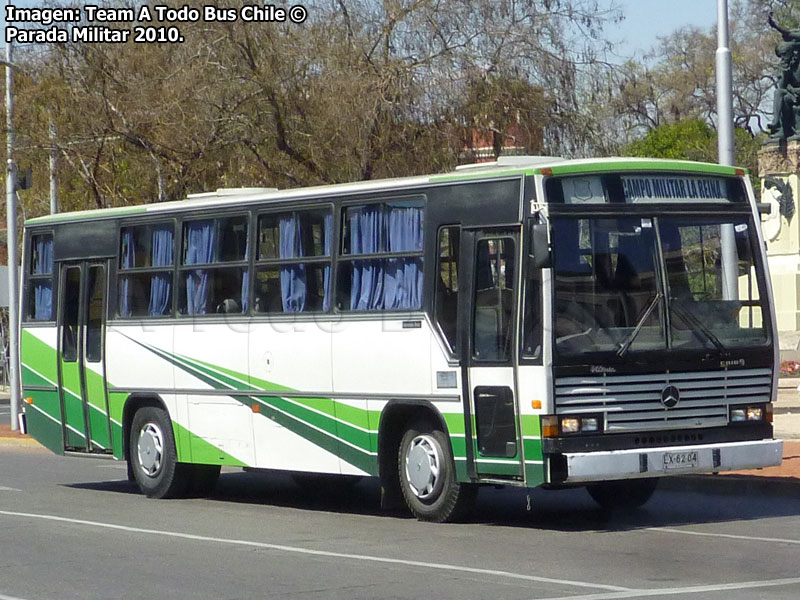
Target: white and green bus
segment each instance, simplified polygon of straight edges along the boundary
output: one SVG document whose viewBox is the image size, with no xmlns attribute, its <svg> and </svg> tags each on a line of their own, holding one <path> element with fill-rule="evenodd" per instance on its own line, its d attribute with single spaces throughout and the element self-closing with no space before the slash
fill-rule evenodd
<svg viewBox="0 0 800 600">
<path fill-rule="evenodd" d="M 647 500 L 663 476 L 779 465 L 783 442 L 773 439 L 772 406 L 777 387 L 775 316 L 757 208 L 750 182 L 741 169 L 710 164 L 639 159 L 568 160 L 520 156 L 458 169 L 449 174 L 288 190 L 262 189 L 220 190 L 175 202 L 40 217 L 26 222 L 21 320 L 21 371 L 27 430 L 57 454 L 109 457 L 128 462 L 129 474 L 148 497 L 173 497 L 210 489 L 223 466 L 289 471 L 307 476 L 378 477 L 386 505 L 403 501 L 419 519 L 445 521 L 464 515 L 481 484 L 533 487 L 584 486 L 604 506 L 638 506 Z"/>
</svg>

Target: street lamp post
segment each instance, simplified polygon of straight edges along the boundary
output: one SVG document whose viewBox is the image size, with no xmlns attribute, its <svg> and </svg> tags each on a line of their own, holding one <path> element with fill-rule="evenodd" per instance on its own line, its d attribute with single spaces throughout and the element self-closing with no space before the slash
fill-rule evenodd
<svg viewBox="0 0 800 600">
<path fill-rule="evenodd" d="M 19 299 L 18 288 L 18 280 L 17 233 L 16 168 L 13 158 L 14 137 L 13 120 L 13 101 L 12 86 L 13 82 L 12 63 L 12 43 L 6 43 L 6 109 L 7 131 L 7 163 L 6 174 L 8 285 L 9 308 L 8 347 L 9 382 L 10 390 L 11 428 L 16 431 L 19 427 L 20 399 L 20 387 L 18 373 L 18 304 Z M 7 0 L 7 7 L 11 0 Z"/>
</svg>

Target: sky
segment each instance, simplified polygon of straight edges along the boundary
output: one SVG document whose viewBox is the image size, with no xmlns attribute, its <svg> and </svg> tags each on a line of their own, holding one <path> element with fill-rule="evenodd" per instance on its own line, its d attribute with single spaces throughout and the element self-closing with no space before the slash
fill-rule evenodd
<svg viewBox="0 0 800 600">
<path fill-rule="evenodd" d="M 717 0 L 600 0 L 602 5 L 614 1 L 622 8 L 626 18 L 619 26 L 608 26 L 607 35 L 614 41 L 620 42 L 619 54 L 632 55 L 636 50 L 640 51 L 650 49 L 657 36 L 668 34 L 681 26 L 690 24 L 703 28 L 712 27 L 716 22 Z M 19 7 L 35 7 L 44 4 L 35 0 L 17 0 L 12 3 Z M 5 9 L 0 10 L 0 28 L 5 27 Z M 193 5 L 201 3 L 187 1 L 187 4 Z"/>
<path fill-rule="evenodd" d="M 645 51 L 653 46 L 658 36 L 665 36 L 685 25 L 691 25 L 704 29 L 708 29 L 717 23 L 717 0 L 615 0 L 622 10 L 626 18 L 618 25 L 608 26 L 606 32 L 610 40 L 620 43 L 616 53 L 628 56 Z"/>
</svg>

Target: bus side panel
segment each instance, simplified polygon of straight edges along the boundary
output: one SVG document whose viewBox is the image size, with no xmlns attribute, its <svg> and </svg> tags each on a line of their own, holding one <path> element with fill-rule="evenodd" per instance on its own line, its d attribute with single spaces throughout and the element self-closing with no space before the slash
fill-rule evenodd
<svg viewBox="0 0 800 600">
<path fill-rule="evenodd" d="M 111 427 L 112 448 L 114 457 L 123 459 L 123 415 L 126 401 L 134 394 L 163 398 L 164 394 L 172 391 L 174 387 L 173 365 L 171 361 L 173 328 L 170 323 L 154 325 L 118 325 L 111 323 L 107 329 L 106 336 L 106 371 L 108 391 L 108 410 Z M 167 404 L 167 408 L 174 423 L 180 418 L 175 403 Z M 179 459 L 183 460 L 184 449 L 176 434 L 176 442 Z"/>
<path fill-rule="evenodd" d="M 269 468 L 338 474 L 342 472 L 341 458 L 343 446 L 338 437 L 335 402 L 331 397 L 331 388 L 330 323 L 325 321 L 269 322 L 253 323 L 250 336 L 249 380 L 257 399 L 259 412 L 254 414 L 254 435 L 256 446 L 256 463 L 259 468 Z"/>
<path fill-rule="evenodd" d="M 57 330 L 54 325 L 50 327 L 23 328 L 21 332 L 21 374 L 23 398 L 32 399 L 32 403 L 26 403 L 25 408 L 26 421 L 29 434 L 40 443 L 57 454 L 63 454 L 64 448 L 61 408 L 57 384 Z"/>
<path fill-rule="evenodd" d="M 180 322 L 175 326 L 174 351 L 171 358 L 174 369 L 175 391 L 185 395 L 185 401 L 176 401 L 176 414 L 172 419 L 185 431 L 177 430 L 176 438 L 190 445 L 181 455 L 182 461 L 206 464 L 220 464 L 236 466 L 255 466 L 253 434 L 253 400 L 246 372 L 248 360 L 248 325 L 240 322 L 220 323 L 203 322 L 199 320 Z"/>
<path fill-rule="evenodd" d="M 548 411 L 548 407 L 553 405 L 548 388 L 544 367 L 538 366 L 520 366 L 518 381 L 519 388 L 520 424 L 525 463 L 525 483 L 527 487 L 535 487 L 544 483 L 544 464 L 543 459 L 540 416 Z M 538 399 L 542 404 L 542 409 L 533 409 L 531 402 Z"/>
<path fill-rule="evenodd" d="M 462 391 L 462 375 L 460 366 L 452 366 L 442 345 L 432 333 L 430 341 L 431 364 L 429 371 L 433 393 L 432 399 L 435 407 L 439 410 L 446 425 L 450 440 L 458 481 L 463 482 L 469 482 L 467 463 L 465 421 L 463 408 Z"/>
</svg>

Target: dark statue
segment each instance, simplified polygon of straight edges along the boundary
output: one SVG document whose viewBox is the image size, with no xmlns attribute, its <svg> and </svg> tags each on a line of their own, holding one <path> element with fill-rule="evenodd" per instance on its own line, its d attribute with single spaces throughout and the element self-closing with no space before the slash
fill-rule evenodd
<svg viewBox="0 0 800 600">
<path fill-rule="evenodd" d="M 777 190 L 778 194 L 779 213 L 786 218 L 790 224 L 795 211 L 795 205 L 792 190 L 790 184 L 785 180 L 779 177 L 771 175 L 767 175 L 764 179 L 764 187 L 767 189 L 773 188 Z"/>
<path fill-rule="evenodd" d="M 782 41 L 777 44 L 775 52 L 780 60 L 780 72 L 774 97 L 773 110 L 774 114 L 772 123 L 767 127 L 771 134 L 768 141 L 787 141 L 800 140 L 800 133 L 798 129 L 800 125 L 800 29 L 787 30 L 774 22 L 771 12 L 767 21 L 771 27 L 781 33 Z"/>
</svg>

